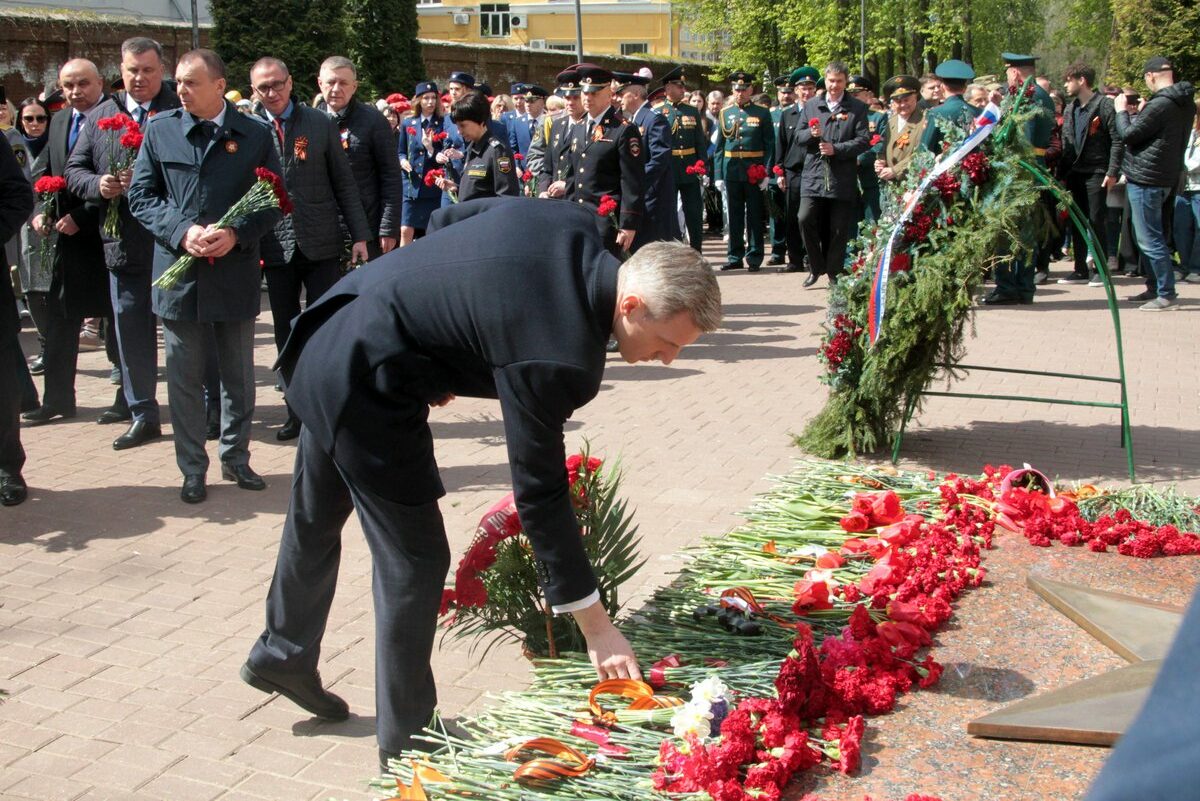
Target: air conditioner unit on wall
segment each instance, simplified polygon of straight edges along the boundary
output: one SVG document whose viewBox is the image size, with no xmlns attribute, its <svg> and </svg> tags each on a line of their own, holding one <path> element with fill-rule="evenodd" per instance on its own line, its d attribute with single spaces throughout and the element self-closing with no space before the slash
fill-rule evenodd
<svg viewBox="0 0 1200 801">
<path fill-rule="evenodd" d="M 510 14 L 510 27 L 513 29 L 526 29 L 528 26 L 528 20 L 526 14 Z"/>
<path fill-rule="evenodd" d="M 531 50 L 547 50 L 547 41 L 544 39 L 531 39 L 529 42 L 529 46 Z"/>
<path fill-rule="evenodd" d="M 464 25 L 469 24 L 470 15 L 466 13 L 453 13 L 453 23 L 456 25 Z"/>
</svg>

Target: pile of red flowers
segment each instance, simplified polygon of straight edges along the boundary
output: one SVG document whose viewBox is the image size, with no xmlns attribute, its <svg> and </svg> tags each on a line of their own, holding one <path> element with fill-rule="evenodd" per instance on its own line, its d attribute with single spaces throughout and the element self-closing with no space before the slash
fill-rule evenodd
<svg viewBox="0 0 1200 801">
<path fill-rule="evenodd" d="M 948 171 L 943 173 L 933 180 L 932 185 L 939 193 L 944 204 L 949 205 L 957 199 L 961 190 L 961 182 L 952 172 Z"/>
<path fill-rule="evenodd" d="M 748 182 L 757 185 L 767 178 L 767 169 L 764 164 L 756 164 L 748 166 L 746 173 Z"/>
<path fill-rule="evenodd" d="M 889 273 L 909 272 L 912 267 L 912 256 L 907 252 L 900 252 L 892 256 L 889 266 Z"/>
<path fill-rule="evenodd" d="M 830 373 L 835 373 L 845 359 L 853 349 L 854 339 L 860 335 L 863 329 L 855 324 L 847 315 L 842 314 L 834 317 L 832 335 L 821 347 L 821 353 L 827 364 Z"/>
<path fill-rule="evenodd" d="M 991 176 L 991 165 L 989 160 L 983 152 L 976 149 L 961 160 L 961 171 L 966 173 L 974 185 L 979 186 L 987 182 Z"/>
<path fill-rule="evenodd" d="M 922 204 L 918 204 L 914 209 L 911 216 L 904 226 L 903 241 L 908 244 L 919 244 L 924 243 L 935 226 L 935 221 Z"/>
<path fill-rule="evenodd" d="M 684 172 L 688 175 L 702 176 L 707 174 L 706 166 L 703 160 L 698 160 L 694 163 L 686 167 Z"/>
</svg>

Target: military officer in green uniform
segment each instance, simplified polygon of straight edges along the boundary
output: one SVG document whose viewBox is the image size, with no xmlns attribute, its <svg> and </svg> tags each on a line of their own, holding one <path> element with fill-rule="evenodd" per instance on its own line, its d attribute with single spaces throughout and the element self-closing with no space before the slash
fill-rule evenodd
<svg viewBox="0 0 1200 801">
<path fill-rule="evenodd" d="M 689 244 L 698 251 L 702 248 L 703 218 L 704 211 L 701 176 L 686 171 L 697 163 L 705 160 L 708 144 L 702 123 L 700 111 L 682 101 L 686 93 L 686 81 L 683 67 L 679 67 L 664 75 L 660 91 L 664 94 L 661 105 L 654 106 L 667 120 L 670 126 L 672 139 L 672 160 L 675 182 L 683 215 Z"/>
<path fill-rule="evenodd" d="M 903 179 L 910 162 L 921 146 L 929 112 L 919 108 L 920 81 L 916 78 L 908 75 L 898 75 L 888 80 L 883 86 L 883 96 L 891 111 L 881 129 L 879 141 L 873 146 L 875 162 L 874 169 L 881 182 L 894 182 Z"/>
<path fill-rule="evenodd" d="M 992 292 L 982 298 L 982 302 L 989 305 L 1031 304 L 1035 293 L 1035 270 L 1041 238 L 1039 217 L 1044 213 L 1040 204 L 1021 225 L 1019 242 L 1013 244 L 1013 259 L 995 268 L 996 286 Z M 1031 79 L 1024 91 L 1025 82 L 1034 76 L 1036 56 L 1003 52 L 1009 93 L 1025 91 L 1028 99 L 1023 101 L 1022 108 L 1030 108 L 1036 112 L 1024 126 L 1023 133 L 1034 149 L 1034 154 L 1038 163 L 1044 166 L 1045 149 L 1049 146 L 1055 118 L 1055 107 L 1049 95 Z"/>
<path fill-rule="evenodd" d="M 762 192 L 768 182 L 765 174 L 758 183 L 750 183 L 750 171 L 757 164 L 766 173 L 773 162 L 775 131 L 768 109 L 752 103 L 753 75 L 744 71 L 737 71 L 728 76 L 734 102 L 720 111 L 715 144 L 714 169 L 716 180 L 723 183 L 728 197 L 729 238 L 727 260 L 722 270 L 741 269 L 744 265 L 751 272 L 759 271 L 764 255 L 763 239 L 764 205 Z"/>
<path fill-rule="evenodd" d="M 872 147 L 858 156 L 857 170 L 860 192 L 859 222 L 866 220 L 873 222 L 879 219 L 881 212 L 881 199 L 879 178 L 875 170 L 878 140 L 887 123 L 887 115 L 882 112 L 870 111 L 867 116 L 868 131 Z M 870 106 L 875 101 L 875 84 L 865 75 L 853 75 L 847 84 L 846 93 Z"/>
<path fill-rule="evenodd" d="M 786 233 L 787 221 L 786 198 L 785 190 L 778 185 L 775 169 L 778 163 L 778 153 L 769 165 L 768 184 L 767 192 L 771 195 L 777 213 L 769 220 L 771 245 L 771 255 L 768 261 L 770 265 L 784 265 L 787 255 L 787 240 Z M 770 111 L 774 130 L 772 136 L 776 135 L 782 114 L 785 110 L 794 106 L 796 101 L 795 88 L 790 73 L 777 77 L 774 81 L 777 91 L 777 103 Z"/>
<path fill-rule="evenodd" d="M 975 72 L 969 63 L 956 59 L 950 59 L 939 64 L 935 70 L 935 74 L 942 82 L 944 89 L 944 98 L 943 103 L 926 111 L 927 123 L 922 144 L 936 155 L 941 155 L 945 138 L 941 125 L 950 124 L 968 132 L 979 110 L 966 103 L 963 96 L 970 81 L 975 78 Z"/>
</svg>

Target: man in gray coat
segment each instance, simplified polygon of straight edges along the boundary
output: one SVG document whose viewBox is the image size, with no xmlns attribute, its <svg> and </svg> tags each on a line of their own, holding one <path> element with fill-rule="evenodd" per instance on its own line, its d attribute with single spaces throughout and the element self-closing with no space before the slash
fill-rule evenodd
<svg viewBox="0 0 1200 801">
<path fill-rule="evenodd" d="M 264 167 L 278 175 L 282 169 L 268 129 L 261 120 L 242 115 L 225 100 L 225 65 L 216 53 L 200 48 L 181 55 L 176 71 L 177 92 L 183 108 L 160 113 L 146 126 L 144 141 L 136 161 L 128 196 L 131 213 L 156 239 L 153 273 L 156 279 L 184 253 L 196 258 L 186 275 L 170 289 L 154 289 L 154 309 L 163 321 L 169 402 L 178 464 L 184 476 L 181 499 L 193 504 L 205 500 L 208 457 L 205 451 L 206 416 L 203 392 L 206 332 L 215 334 L 221 389 L 221 430 L 219 449 L 223 477 L 244 489 L 265 489 L 263 480 L 249 467 L 248 445 L 254 404 L 253 325 L 260 308 L 261 280 L 259 241 L 283 216 L 277 206 L 244 215 L 228 228 L 214 225 L 256 182 L 255 168 Z"/>
<path fill-rule="evenodd" d="M 277 348 L 281 351 L 290 333 L 292 319 L 299 315 L 302 286 L 309 306 L 339 279 L 342 238 L 338 223 L 339 212 L 352 236 L 351 261 L 357 263 L 368 261 L 367 241 L 373 239 L 346 153 L 340 145 L 338 129 L 327 115 L 292 99 L 293 82 L 285 62 L 268 56 L 258 60 L 249 72 L 251 85 L 272 133 L 294 209 L 292 214 L 283 218 L 262 241 L 262 251 Z M 281 442 L 298 437 L 301 423 L 288 406 L 288 419 L 275 435 Z"/>
</svg>

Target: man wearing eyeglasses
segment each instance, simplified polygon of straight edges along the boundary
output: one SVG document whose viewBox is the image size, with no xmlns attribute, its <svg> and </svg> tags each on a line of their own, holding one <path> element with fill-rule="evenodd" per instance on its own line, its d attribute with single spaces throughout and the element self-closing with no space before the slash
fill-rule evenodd
<svg viewBox="0 0 1200 801">
<path fill-rule="evenodd" d="M 266 56 L 256 62 L 249 73 L 254 95 L 261 105 L 261 117 L 266 120 L 283 167 L 283 177 L 295 209 L 291 215 L 284 217 L 260 243 L 277 348 L 281 351 L 291 330 L 291 320 L 301 312 L 300 300 L 302 287 L 309 306 L 339 279 L 342 238 L 338 222 L 339 212 L 351 234 L 351 263 L 362 263 L 368 260 L 367 241 L 372 238 L 347 155 L 341 146 L 338 129 L 328 116 L 299 102 L 292 94 L 293 82 L 285 62 Z M 281 442 L 299 437 L 300 423 L 288 407 L 288 419 L 275 435 Z"/>
</svg>

